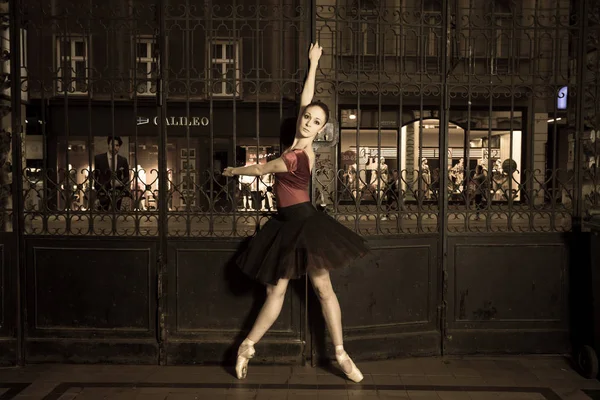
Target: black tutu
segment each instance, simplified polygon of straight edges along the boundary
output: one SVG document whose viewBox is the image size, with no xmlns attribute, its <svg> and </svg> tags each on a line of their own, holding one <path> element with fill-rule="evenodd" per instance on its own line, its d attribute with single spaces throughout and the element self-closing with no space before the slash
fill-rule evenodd
<svg viewBox="0 0 600 400">
<path fill-rule="evenodd" d="M 275 285 L 280 278 L 294 279 L 305 275 L 308 270 L 321 268 L 329 270 L 346 267 L 355 260 L 361 259 L 370 253 L 365 239 L 341 224 L 323 212 L 317 211 L 309 201 L 291 206 L 278 209 L 276 216 L 268 221 L 257 233 L 237 259 L 237 263 L 244 273 L 257 281 Z"/>
</svg>

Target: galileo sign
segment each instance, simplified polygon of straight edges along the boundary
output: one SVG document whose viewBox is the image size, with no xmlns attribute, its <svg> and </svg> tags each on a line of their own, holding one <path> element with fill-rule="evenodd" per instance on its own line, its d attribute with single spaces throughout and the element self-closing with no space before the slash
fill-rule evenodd
<svg viewBox="0 0 600 400">
<path fill-rule="evenodd" d="M 210 121 L 207 117 L 173 117 L 167 117 L 165 120 L 167 126 L 208 126 Z M 143 117 L 137 116 L 137 125 L 143 125 L 148 124 L 152 121 L 152 122 L 156 127 L 158 124 L 158 117 L 154 117 L 152 120 L 148 117 Z"/>
</svg>

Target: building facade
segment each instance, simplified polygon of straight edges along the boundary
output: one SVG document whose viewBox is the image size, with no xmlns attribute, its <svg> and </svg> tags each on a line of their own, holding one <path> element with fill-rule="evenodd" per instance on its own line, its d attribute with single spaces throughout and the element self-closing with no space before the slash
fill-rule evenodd
<svg viewBox="0 0 600 400">
<path fill-rule="evenodd" d="M 246 280 L 231 263 L 238 249 L 276 210 L 271 177 L 228 179 L 220 175 L 225 166 L 261 163 L 277 157 L 292 142 L 310 43 L 318 40 L 324 49 L 317 76 L 316 98 L 330 106 L 332 122 L 316 142 L 317 157 L 311 189 L 315 206 L 366 237 L 380 259 L 376 267 L 350 269 L 332 277 L 345 313 L 346 341 L 370 359 L 403 355 L 460 354 L 479 352 L 562 353 L 572 350 L 569 302 L 571 266 L 586 259 L 581 221 L 599 201 L 595 184 L 598 74 L 595 38 L 599 33 L 600 11 L 593 1 L 542 0 L 476 2 L 467 0 L 173 0 L 49 1 L 19 0 L 6 10 L 4 73 L 12 79 L 2 98 L 9 110 L 2 121 L 11 147 L 1 151 L 17 168 L 5 173 L 4 219 L 3 308 L 4 330 L 0 329 L 6 362 L 73 361 L 177 364 L 226 361 L 258 308 L 263 289 Z M 288 293 L 281 317 L 262 343 L 278 362 L 320 362 L 332 349 L 318 315 L 318 305 L 304 295 L 304 281 Z"/>
</svg>

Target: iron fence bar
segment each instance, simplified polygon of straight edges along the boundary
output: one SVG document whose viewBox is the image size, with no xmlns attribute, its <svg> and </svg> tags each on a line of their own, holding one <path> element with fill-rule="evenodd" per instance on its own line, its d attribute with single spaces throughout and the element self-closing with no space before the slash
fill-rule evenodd
<svg viewBox="0 0 600 400">
<path fill-rule="evenodd" d="M 232 188 L 231 199 L 232 225 L 232 236 L 237 236 L 238 223 L 237 208 L 237 195 L 242 199 L 242 205 L 244 205 L 243 189 L 242 185 L 240 181 L 240 177 L 226 178 L 230 188 Z M 232 165 L 238 168 L 237 145 L 238 134 L 236 123 L 238 116 L 237 102 L 234 95 L 232 102 L 232 154 L 233 160 Z M 214 31 L 213 24 L 212 1 L 210 1 L 207 24 L 209 54 L 212 54 L 213 32 Z M 211 71 L 209 74 L 210 82 L 210 86 L 207 91 L 209 100 L 210 120 L 214 121 L 214 99 L 213 95 L 214 79 L 211 64 Z M 214 124 L 211 123 L 209 133 L 210 152 L 213 153 L 214 137 Z M 237 14 L 235 8 L 233 8 L 232 22 L 233 32 L 235 32 L 237 25 Z M 234 59 L 234 65 L 237 69 L 241 63 L 241 59 Z M 237 73 L 234 73 L 234 88 L 236 85 Z M 234 57 L 235 55 L 235 47 L 234 49 Z M 218 22 L 215 24 L 218 26 Z"/>
<path fill-rule="evenodd" d="M 536 108 L 536 81 L 533 85 L 529 108 L 531 114 L 529 120 L 530 125 L 527 133 L 528 143 L 528 154 L 527 159 L 528 169 L 521 168 L 517 190 L 521 204 L 527 204 L 529 211 L 528 215 L 529 223 L 528 230 L 533 230 L 534 226 L 534 191 L 536 171 L 535 168 L 535 144 Z M 533 59 L 537 66 L 537 72 L 541 71 L 542 58 L 538 56 L 538 51 L 541 47 L 539 43 L 540 33 L 540 27 L 536 25 L 534 33 L 534 55 Z M 535 0 L 534 7 L 534 21 L 538 24 L 540 0 Z M 510 158 L 513 159 L 513 151 L 512 147 L 513 141 L 513 132 L 511 128 L 510 146 Z M 527 198 L 523 202 L 523 189 Z M 511 173 L 510 184 L 513 181 Z M 523 160 L 521 160 L 521 165 L 524 165 Z M 512 129 L 512 118 L 511 120 L 511 127 Z M 523 143 L 523 134 L 521 140 Z M 525 184 L 522 183 L 525 178 Z"/>
<path fill-rule="evenodd" d="M 88 228 L 90 233 L 94 233 L 94 202 L 91 201 L 96 198 L 97 193 L 92 197 L 92 191 L 94 186 L 93 163 L 94 156 L 92 152 L 94 140 L 93 132 L 92 113 L 93 108 L 92 99 L 92 91 L 88 90 L 87 97 L 87 104 L 88 116 L 87 120 L 88 136 L 88 163 L 89 167 L 88 172 L 88 185 L 89 189 L 88 193 L 88 208 L 87 213 L 89 216 Z M 88 31 L 86 35 L 87 43 L 92 43 L 91 40 L 92 35 L 91 18 L 88 18 L 87 22 L 88 26 Z M 91 54 L 91 49 L 88 49 L 88 55 Z M 88 77 L 88 86 L 89 84 L 90 79 Z M 42 90 L 43 94 L 46 91 Z"/>
<path fill-rule="evenodd" d="M 331 65 L 334 72 L 333 81 L 334 90 L 333 88 L 334 96 L 333 106 L 335 110 L 335 118 L 337 118 L 337 141 L 333 147 L 335 155 L 332 159 L 333 163 L 333 175 L 334 177 L 332 190 L 333 195 L 330 194 L 330 200 L 333 204 L 333 208 L 332 212 L 338 216 L 339 208 L 339 193 L 340 181 L 339 183 L 340 171 L 339 169 L 340 165 L 341 152 L 339 151 L 341 147 L 341 129 L 342 129 L 340 104 L 339 97 L 340 97 L 338 84 L 339 80 L 339 73 L 338 69 L 340 58 L 336 55 L 340 54 L 338 45 L 341 41 L 339 34 L 339 30 L 336 29 L 331 36 L 332 44 Z M 339 14 L 339 1 L 335 0 L 335 4 L 333 20 L 336 27 L 339 26 L 339 22 L 338 18 Z M 333 137 L 336 137 L 335 132 Z M 334 124 L 333 128 L 336 128 Z"/>
<path fill-rule="evenodd" d="M 46 114 L 47 110 L 46 104 L 50 100 L 46 98 L 46 92 L 44 89 L 44 82 L 46 82 L 46 69 L 42 68 L 41 70 L 40 85 L 40 93 L 41 114 L 42 122 L 41 126 L 42 140 L 42 155 L 43 159 L 42 170 L 42 195 L 40 196 L 42 200 L 41 210 L 42 230 L 44 233 L 49 231 L 48 221 L 49 209 L 49 189 L 48 180 L 50 168 L 48 163 L 47 116 Z M 54 79 L 51 79 L 51 86 L 55 87 L 55 83 Z M 40 31 L 39 40 L 43 36 Z M 32 227 L 32 234 L 35 230 Z"/>
<path fill-rule="evenodd" d="M 71 76 L 67 77 L 67 73 L 71 70 L 72 55 L 71 40 L 72 37 L 68 29 L 68 16 L 67 5 L 64 8 L 64 14 L 63 36 L 61 42 L 62 50 L 60 54 L 62 70 L 61 77 L 61 88 L 63 92 L 65 129 L 64 133 L 67 144 L 65 151 L 65 155 L 66 169 L 68 169 L 69 156 L 68 151 L 68 146 L 70 126 L 70 122 L 68 116 L 69 101 L 68 96 L 69 90 L 69 86 L 75 83 Z M 61 211 L 62 192 L 61 187 L 60 157 L 57 153 L 56 172 L 56 180 L 54 190 L 56 194 L 56 209 L 57 216 L 62 214 L 65 218 L 66 232 L 70 232 L 70 219 L 66 208 Z M 60 135 L 57 138 L 57 150 L 60 150 Z"/>
<path fill-rule="evenodd" d="M 260 0 L 256 0 L 256 12 L 254 21 L 255 27 L 255 35 L 253 43 L 255 54 L 253 58 L 254 65 L 253 66 L 256 76 L 255 117 L 255 130 L 256 145 L 255 149 L 256 153 L 255 164 L 259 166 L 260 144 L 260 98 L 261 84 L 260 63 L 258 56 L 260 49 Z M 251 208 L 253 205 L 256 222 L 256 227 L 259 228 L 260 226 L 261 201 L 259 197 L 260 182 L 264 176 L 256 176 L 252 182 L 256 189 L 255 193 L 250 192 L 251 194 Z M 236 90 L 235 85 L 233 91 L 234 95 L 232 101 L 235 102 Z M 233 0 L 234 8 L 235 10 L 236 0 Z M 236 20 L 236 15 L 234 12 L 234 23 Z"/>
<path fill-rule="evenodd" d="M 407 192 L 403 190 L 403 183 L 402 158 L 406 159 L 406 152 L 401 151 L 406 147 L 405 142 L 407 138 L 402 136 L 402 131 L 404 127 L 404 95 L 403 91 L 404 81 L 400 80 L 398 90 L 398 112 L 397 135 L 396 145 L 397 147 L 397 160 L 398 180 L 396 184 L 396 193 L 393 194 L 396 198 L 396 225 L 398 234 L 403 232 L 404 208 L 404 200 Z M 404 72 L 404 65 L 402 53 L 406 51 L 404 47 L 403 40 L 405 32 L 405 26 L 400 17 L 399 38 L 400 46 L 396 45 L 396 48 L 399 52 L 396 60 L 398 67 L 397 71 L 399 76 L 403 76 Z"/>
<path fill-rule="evenodd" d="M 588 32 L 587 0 L 579 0 L 578 14 L 579 30 L 577 45 L 576 99 L 576 122 L 574 138 L 574 163 L 573 167 L 574 175 L 573 207 L 572 230 L 577 233 L 581 231 L 581 222 L 583 206 L 582 201 L 583 197 L 582 188 L 581 158 L 581 138 L 584 127 L 585 99 L 584 94 L 585 76 L 586 40 Z"/>
<path fill-rule="evenodd" d="M 515 74 L 513 69 L 510 69 L 510 88 L 511 92 L 510 101 L 509 141 L 509 159 L 513 160 L 514 121 L 515 97 L 514 89 L 515 91 Z M 523 187 L 523 179 L 527 179 L 525 167 L 523 168 L 524 163 L 522 157 L 520 157 L 521 161 L 519 166 L 522 172 L 520 173 L 519 180 L 521 187 Z M 522 156 L 523 131 L 526 125 L 523 122 L 523 111 L 521 111 L 521 133 L 519 150 Z M 530 130 L 529 134 L 532 139 L 532 143 L 534 143 L 535 133 L 535 118 L 533 118 L 534 123 Z M 512 170 L 509 170 L 509 193 L 512 200 L 512 192 L 511 187 L 513 174 Z M 515 20 L 516 16 L 513 11 L 512 26 L 512 33 L 514 38 L 515 30 Z M 534 113 L 534 95 L 535 91 L 534 89 L 531 97 L 532 103 L 529 109 Z M 512 207 L 509 207 L 509 212 L 511 217 L 508 221 L 508 227 L 512 227 Z M 528 229 L 529 231 L 534 224 L 531 220 Z M 491 158 L 488 156 L 488 163 L 491 167 Z M 532 148 L 532 150 L 531 163 L 534 161 Z M 490 149 L 488 154 L 491 154 L 491 142 L 489 143 Z M 514 45 L 509 47 L 514 50 Z M 488 175 L 492 170 L 488 169 Z M 533 167 L 528 169 L 532 171 Z M 536 17 L 533 21 L 537 21 Z"/>
<path fill-rule="evenodd" d="M 304 278 L 304 289 L 305 297 L 304 301 L 305 305 L 304 314 L 304 330 L 303 351 L 304 357 L 303 364 L 305 364 L 308 355 L 307 349 L 310 347 L 310 363 L 312 367 L 316 367 L 318 362 L 316 352 L 315 341 L 309 326 L 309 302 L 308 298 L 309 288 L 309 283 L 308 272 Z M 308 32 L 310 36 L 309 43 L 314 43 L 317 37 L 316 16 L 317 6 L 316 4 L 317 0 L 308 0 L 308 12 L 311 17 L 308 19 Z M 307 56 L 307 46 L 299 46 L 300 52 L 300 60 L 305 63 L 307 74 L 310 67 L 310 62 Z M 313 183 L 315 175 L 314 170 L 310 180 L 310 196 L 314 205 L 314 185 Z M 314 92 L 316 93 L 316 82 L 315 82 Z M 299 103 L 298 112 L 300 112 L 300 105 Z M 310 337 L 310 345 L 307 342 Z M 295 124 L 295 129 L 297 128 Z"/>
<path fill-rule="evenodd" d="M 449 59 L 449 52 L 451 48 L 451 27 L 449 23 L 450 1 L 446 0 L 443 2 L 442 15 L 442 34 L 443 48 L 441 64 L 442 68 L 442 108 L 440 118 L 440 149 L 444 149 L 440 153 L 441 163 L 444 173 L 440 175 L 440 193 L 442 188 L 444 194 L 441 198 L 440 202 L 439 235 L 440 239 L 439 250 L 439 257 L 438 261 L 441 267 L 441 300 L 440 304 L 441 308 L 439 323 L 441 336 L 440 343 L 440 350 L 442 355 L 444 354 L 447 329 L 447 303 L 448 289 L 447 284 L 448 274 L 447 269 L 448 233 L 447 229 L 448 209 L 447 185 L 448 179 L 447 167 L 448 163 L 448 152 L 449 134 L 448 130 L 450 106 L 450 96 L 448 84 L 448 77 L 450 70 L 448 65 Z"/>
<path fill-rule="evenodd" d="M 405 193 L 403 193 L 402 184 L 402 165 L 401 161 L 405 154 L 402 150 L 403 144 L 403 138 L 402 134 L 403 124 L 403 113 L 404 101 L 402 83 L 399 83 L 398 92 L 398 110 L 397 108 L 398 121 L 396 129 L 396 142 L 397 164 L 398 177 L 395 183 L 395 192 L 389 192 L 393 196 L 392 205 L 394 200 L 396 203 L 396 228 L 398 234 L 403 232 L 403 221 L 404 213 L 403 215 Z M 402 70 L 402 62 L 400 58 L 400 70 Z M 402 32 L 399 38 L 403 37 Z M 397 178 L 393 178 L 395 182 Z M 401 25 L 401 30 L 404 30 Z"/>
<path fill-rule="evenodd" d="M 421 191 L 421 176 L 420 165 L 422 154 L 423 133 L 424 125 L 424 93 L 426 84 L 423 79 L 427 73 L 427 58 L 428 42 L 425 36 L 426 29 L 425 24 L 429 24 L 429 20 L 426 20 L 425 13 L 425 2 L 421 2 L 420 7 L 419 38 L 421 56 L 419 57 L 420 91 L 419 119 L 418 132 L 413 132 L 412 143 L 413 149 L 410 170 L 413 176 L 407 177 L 407 190 L 410 183 L 412 193 L 416 201 L 417 234 L 423 232 L 423 221 Z M 415 150 L 417 151 L 417 165 L 416 172 L 414 162 Z M 446 0 L 441 3 L 444 8 L 447 0 Z M 418 140 L 418 149 L 415 149 L 415 145 Z M 415 190 L 415 171 L 416 173 L 416 193 Z M 443 122 L 440 119 L 440 128 Z M 428 29 L 435 29 L 434 26 Z M 440 22 L 443 24 L 443 20 Z"/>
<path fill-rule="evenodd" d="M 356 14 L 353 20 L 354 27 L 358 33 L 356 33 L 356 46 L 357 50 L 353 52 L 354 54 L 353 59 L 356 71 L 356 91 L 357 95 L 356 106 L 356 128 L 355 132 L 357 161 L 357 170 L 355 208 L 355 226 L 357 231 L 359 231 L 361 215 L 360 213 L 362 196 L 360 182 L 361 171 L 360 158 L 361 153 L 360 134 L 363 113 L 361 111 L 361 84 L 360 80 L 361 62 L 365 60 L 361 56 L 361 52 L 363 48 L 362 44 L 361 29 L 360 23 L 362 16 L 361 14 L 362 8 L 361 0 L 357 0 L 357 5 Z M 365 178 L 364 187 L 368 190 L 366 163 L 363 168 Z M 367 156 L 366 151 L 364 156 Z M 368 156 L 366 161 L 369 161 Z"/>
<path fill-rule="evenodd" d="M 382 66 L 384 65 L 384 61 L 383 57 L 384 51 L 384 47 L 378 39 L 383 37 L 379 35 L 382 23 L 381 16 L 382 11 L 380 7 L 377 13 L 377 17 L 375 33 L 376 40 L 375 47 L 376 54 L 375 57 L 376 62 L 374 63 L 377 70 L 377 80 L 378 84 L 377 97 L 378 104 L 377 113 L 377 153 L 376 167 L 377 167 L 375 191 L 374 196 L 376 200 L 376 233 L 382 233 L 381 218 L 384 192 L 381 183 L 383 175 L 383 171 L 381 162 L 382 154 L 381 142 L 382 130 L 381 126 L 382 116 L 382 99 L 383 99 L 381 87 Z"/>
<path fill-rule="evenodd" d="M 550 231 L 556 231 L 556 219 L 557 214 L 556 191 L 557 160 L 558 126 L 558 103 L 557 88 L 560 88 L 559 81 L 560 77 L 559 74 L 561 62 L 559 55 L 561 50 L 560 40 L 555 40 L 554 45 L 554 51 L 553 70 L 554 74 L 553 91 L 553 114 L 554 122 L 552 128 L 552 143 L 547 143 L 546 148 L 551 147 L 552 159 L 548 160 L 546 157 L 543 175 L 545 184 L 544 193 L 545 196 L 550 196 L 551 207 L 550 226 Z M 555 17 L 556 23 L 554 33 L 555 38 L 560 38 L 559 25 L 561 20 L 560 15 L 561 9 L 557 6 Z M 551 174 L 548 180 L 548 170 Z M 551 162 L 548 169 L 548 161 Z"/>
<path fill-rule="evenodd" d="M 465 134 L 467 138 L 471 137 L 471 125 L 473 90 L 473 72 L 472 68 L 473 56 L 473 51 L 471 39 L 472 37 L 472 24 L 471 20 L 472 16 L 470 12 L 473 8 L 474 0 L 470 0 L 469 5 L 469 21 L 467 30 L 469 40 L 467 60 L 467 90 L 468 94 L 467 99 L 467 120 Z M 491 203 L 489 194 L 486 199 L 488 209 Z M 486 218 L 486 224 L 489 230 L 490 223 L 489 218 Z M 491 170 L 491 166 L 488 169 L 488 177 Z"/>
<path fill-rule="evenodd" d="M 115 50 L 117 46 L 110 46 L 109 53 L 109 67 L 111 84 L 109 85 L 110 89 L 110 125 L 112 141 L 110 151 L 113 153 L 108 167 L 114 172 L 111 175 L 111 196 L 112 226 L 112 235 L 118 235 L 118 230 L 117 220 L 119 217 L 118 196 L 117 192 L 118 170 L 118 154 L 115 154 L 116 121 L 115 114 L 115 82 L 117 74 L 116 69 L 117 69 L 115 60 L 117 59 L 118 54 Z M 116 38 L 115 21 L 111 20 L 109 24 L 109 32 L 108 41 L 116 42 Z M 129 158 L 127 153 L 127 159 Z"/>
<path fill-rule="evenodd" d="M 25 362 L 25 353 L 26 313 L 24 305 L 26 304 L 25 275 L 25 257 L 23 199 L 22 147 L 21 100 L 21 70 L 20 39 L 21 23 L 19 11 L 20 0 L 11 0 L 9 4 L 10 71 L 11 87 L 11 103 L 12 161 L 13 165 L 12 174 L 12 185 L 13 215 L 12 222 L 17 244 L 12 265 L 16 266 L 16 279 L 12 281 L 16 283 L 16 308 L 17 364 L 23 366 Z"/>
<path fill-rule="evenodd" d="M 207 51 L 208 57 L 213 58 L 213 16 L 212 12 L 213 8 L 213 2 L 209 1 L 210 6 L 208 36 Z M 209 222 L 208 235 L 214 234 L 214 221 L 215 215 L 212 178 L 211 178 L 210 189 L 210 197 L 208 210 L 209 212 Z M 211 72 L 207 75 L 212 78 L 210 90 L 208 90 L 210 107 L 210 121 L 214 121 L 214 100 L 213 96 L 214 78 L 212 71 L 213 67 L 211 62 Z M 210 123 L 210 136 L 209 145 L 211 157 L 210 166 L 213 171 L 214 137 L 214 123 Z M 234 150 L 233 154 L 235 158 L 236 124 L 236 119 L 237 113 L 235 97 L 235 91 L 234 93 L 232 104 L 233 104 L 233 117 L 232 122 L 234 134 Z M 236 24 L 236 9 L 234 4 L 232 9 L 233 19 L 233 32 L 235 32 Z M 235 57 L 235 46 L 233 50 L 234 66 L 236 69 L 239 62 Z M 236 82 L 234 81 L 234 89 L 236 86 Z M 234 71 L 234 80 L 236 76 Z M 212 171 L 209 175 L 212 177 Z M 223 87 L 220 81 L 219 84 Z"/>
<path fill-rule="evenodd" d="M 200 197 L 197 203 L 191 200 L 204 191 L 201 185 L 197 188 L 195 179 L 191 179 L 192 173 L 196 179 L 196 165 L 194 159 L 194 166 L 191 165 L 190 151 L 191 147 L 190 134 L 190 126 L 187 122 L 185 128 L 186 156 L 186 198 L 186 236 L 190 237 L 192 233 L 191 220 L 191 206 L 193 202 L 198 206 L 200 202 Z M 185 99 L 185 110 L 187 121 L 191 121 L 190 114 L 190 58 L 192 53 L 190 43 L 191 43 L 190 22 L 190 1 L 186 0 L 185 5 L 185 29 L 183 33 L 183 38 L 184 50 L 186 90 Z M 209 173 L 210 204 L 213 205 L 213 174 L 212 161 L 213 157 L 211 157 L 211 167 Z M 160 193 L 166 196 L 171 195 L 161 191 Z M 201 184 L 201 176 L 199 176 L 198 183 Z M 209 221 L 212 223 L 212 215 Z M 212 147 L 210 154 L 213 154 Z M 167 148 L 162 149 L 166 152 Z"/>
<path fill-rule="evenodd" d="M 489 99 L 487 113 L 488 111 L 488 116 L 487 121 L 488 125 L 487 134 L 487 144 L 486 148 L 488 152 L 491 152 L 492 131 L 493 123 L 493 97 L 494 99 L 493 92 L 494 87 L 490 78 L 489 93 Z M 509 199 L 508 201 L 507 220 L 507 226 L 509 231 L 511 225 L 510 221 L 511 219 L 510 216 L 510 211 L 512 207 Z M 492 75 L 493 67 L 490 62 L 489 69 L 489 74 Z M 490 56 L 491 59 L 491 53 Z"/>
<path fill-rule="evenodd" d="M 158 228 L 159 232 L 159 250 L 157 264 L 157 272 L 158 278 L 157 282 L 158 312 L 157 336 L 159 349 L 158 359 L 159 365 L 167 365 L 167 349 L 168 341 L 167 330 L 168 282 L 167 257 L 168 245 L 167 201 L 165 194 L 167 190 L 166 174 L 167 162 L 166 152 L 167 146 L 166 128 L 167 106 L 168 71 L 168 54 L 167 50 L 168 40 L 166 17 L 168 0 L 158 0 L 157 17 L 158 15 L 160 44 L 158 46 L 159 51 L 157 97 L 157 115 L 160 115 L 158 126 L 159 141 L 158 162 L 159 190 L 158 202 L 159 214 Z"/>
<path fill-rule="evenodd" d="M 133 185 L 129 185 L 132 192 L 132 210 L 135 223 L 134 228 L 136 235 L 141 235 L 141 222 L 142 216 L 140 216 L 140 207 L 142 203 L 141 199 L 145 192 L 145 181 L 141 193 L 138 189 L 140 186 L 140 172 L 138 155 L 139 141 L 139 132 L 137 122 L 139 99 L 137 85 L 139 72 L 137 66 L 138 52 L 138 46 L 137 46 L 139 35 L 138 21 L 133 18 L 135 11 L 132 5 L 128 10 L 128 17 L 131 18 L 131 30 L 134 34 L 129 42 L 132 50 L 130 57 L 130 61 L 133 74 L 129 74 L 133 81 L 130 90 L 132 90 L 133 112 L 134 117 L 131 122 L 133 130 L 133 140 L 134 150 L 133 155 L 134 159 L 133 166 Z M 130 155 L 131 141 L 127 150 L 127 154 Z M 148 77 L 146 77 L 144 84 L 148 90 L 147 81 Z M 155 55 L 151 54 L 151 60 Z"/>
<path fill-rule="evenodd" d="M 535 170 L 535 137 L 536 115 L 535 83 L 533 83 L 532 93 L 529 102 L 528 109 L 528 124 L 523 124 L 527 129 L 527 138 L 528 148 L 526 164 L 521 159 L 521 165 L 527 165 L 528 169 L 518 166 L 515 171 L 509 170 L 509 185 L 514 181 L 514 173 L 520 170 L 519 181 L 517 184 L 516 192 L 519 196 L 519 202 L 530 210 L 527 214 L 529 222 L 528 230 L 533 230 L 533 218 L 534 202 L 533 197 L 536 171 Z M 511 130 L 510 139 L 510 154 L 509 159 L 513 161 L 513 137 L 512 108 L 510 126 Z M 512 196 L 512 187 L 508 186 L 511 190 L 509 192 L 511 199 L 517 196 Z M 540 60 L 534 56 L 538 65 L 539 67 Z M 522 135 L 521 141 L 523 144 L 524 135 Z M 527 197 L 523 199 L 524 193 Z"/>
</svg>

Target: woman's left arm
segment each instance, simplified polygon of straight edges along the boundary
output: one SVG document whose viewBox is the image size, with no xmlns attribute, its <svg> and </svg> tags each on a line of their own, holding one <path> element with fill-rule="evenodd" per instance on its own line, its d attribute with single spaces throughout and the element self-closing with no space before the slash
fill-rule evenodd
<svg viewBox="0 0 600 400">
<path fill-rule="evenodd" d="M 224 170 L 223 175 L 229 177 L 237 175 L 254 176 L 261 176 L 266 174 L 287 172 L 287 166 L 281 158 L 277 158 L 277 159 L 270 161 L 265 164 L 259 164 L 251 165 L 243 167 L 228 167 Z"/>
</svg>

